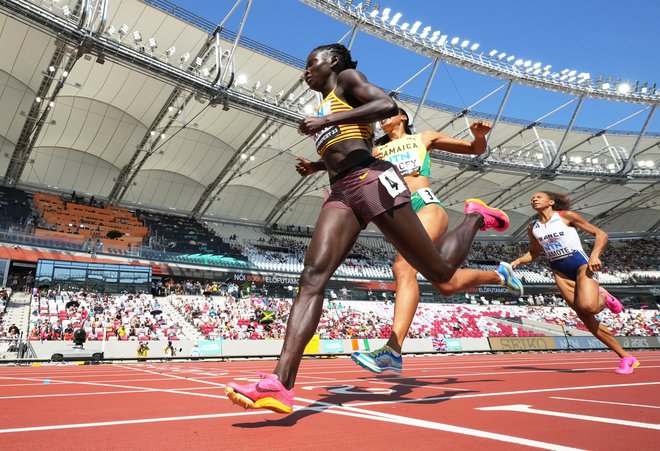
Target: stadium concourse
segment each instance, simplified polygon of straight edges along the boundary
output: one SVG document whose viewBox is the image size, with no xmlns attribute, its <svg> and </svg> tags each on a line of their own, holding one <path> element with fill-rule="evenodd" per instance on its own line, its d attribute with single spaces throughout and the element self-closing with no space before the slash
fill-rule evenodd
<svg viewBox="0 0 660 451">
<path fill-rule="evenodd" d="M 496 52 L 477 52 L 478 46 L 390 18 L 390 9 L 373 2 L 302 0 L 324 23 L 349 23 L 345 37 L 319 33 L 322 41 L 353 43 L 366 35 L 422 57 L 461 67 L 500 85 L 467 108 L 446 105 L 434 99 L 434 69 L 420 98 L 383 86 L 414 118 L 414 126 L 469 140 L 472 121 L 488 120 L 493 126 L 484 155 L 456 155 L 433 150 L 431 188 L 444 203 L 451 229 L 463 220 L 464 199 L 478 197 L 507 211 L 512 224 L 504 234 L 479 233 L 463 267 L 491 271 L 528 251 L 527 227 L 536 216 L 528 201 L 537 190 L 571 193 L 582 216 L 610 234 L 598 282 L 624 303 L 622 313 L 601 312 L 597 318 L 611 329 L 617 342 L 642 363 L 631 375 L 614 374 L 618 358 L 596 339 L 564 301 L 544 258 L 516 270 L 526 294 L 516 297 L 501 285 L 486 285 L 444 297 L 420 275 L 420 302 L 403 347 L 405 370 L 401 376 L 374 376 L 345 358 L 353 352 L 379 349 L 392 332 L 396 284 L 391 266 L 397 251 L 373 225 L 365 229 L 326 287 L 321 320 L 302 363 L 293 414 L 277 418 L 270 412 L 235 411 L 223 393 L 229 380 L 256 380 L 255 370 L 272 369 L 280 353 L 305 256 L 329 183 L 325 175 L 297 176 L 294 156 L 318 160 L 313 141 L 297 133 L 298 122 L 318 108 L 320 99 L 303 84 L 304 54 L 290 55 L 243 34 L 252 1 L 227 7 L 227 19 L 244 10 L 236 31 L 191 13 L 166 0 L 0 0 L 0 123 L 0 411 L 2 448 L 33 448 L 35 443 L 66 443 L 72 449 L 104 449 L 117 444 L 133 449 L 261 447 L 265 435 L 274 450 L 293 446 L 381 448 L 405 436 L 404 449 L 525 446 L 549 449 L 649 449 L 657 442 L 660 374 L 660 255 L 658 194 L 660 134 L 654 131 L 653 115 L 660 98 L 653 84 L 591 79 L 589 74 L 558 70 Z M 503 114 L 510 90 L 525 86 L 573 97 L 561 107 L 540 117 L 512 118 Z M 645 119 L 639 131 L 617 128 L 627 117 L 595 130 L 574 124 L 584 103 L 633 105 Z M 545 121 L 555 111 L 571 106 L 570 122 L 560 125 Z M 503 96 L 495 113 L 479 112 L 481 102 L 496 94 Z M 367 74 L 381 69 L 360 66 Z"/>
</svg>

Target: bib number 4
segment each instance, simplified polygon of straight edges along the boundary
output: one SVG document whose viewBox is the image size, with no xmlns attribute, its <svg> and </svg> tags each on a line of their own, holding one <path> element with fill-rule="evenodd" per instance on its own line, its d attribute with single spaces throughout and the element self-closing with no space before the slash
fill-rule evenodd
<svg viewBox="0 0 660 451">
<path fill-rule="evenodd" d="M 389 194 L 393 197 L 395 197 L 399 194 L 405 191 L 407 188 L 405 184 L 398 175 L 393 167 L 384 172 L 378 177 L 381 183 L 387 190 Z"/>
</svg>

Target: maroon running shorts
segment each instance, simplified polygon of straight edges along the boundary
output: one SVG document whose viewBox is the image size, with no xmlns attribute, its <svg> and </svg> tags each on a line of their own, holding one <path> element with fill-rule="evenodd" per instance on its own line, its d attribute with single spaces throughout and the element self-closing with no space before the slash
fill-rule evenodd
<svg viewBox="0 0 660 451">
<path fill-rule="evenodd" d="M 374 158 L 370 158 L 364 162 L 331 179 L 331 193 L 321 208 L 339 208 L 352 211 L 361 223 L 364 229 L 371 222 L 373 218 L 400 205 L 410 202 L 410 194 L 404 181 L 398 170 L 390 162 Z"/>
</svg>

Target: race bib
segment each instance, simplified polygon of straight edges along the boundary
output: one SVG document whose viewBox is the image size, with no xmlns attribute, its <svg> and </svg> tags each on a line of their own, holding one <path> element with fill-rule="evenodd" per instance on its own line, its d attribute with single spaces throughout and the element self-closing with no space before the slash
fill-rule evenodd
<svg viewBox="0 0 660 451">
<path fill-rule="evenodd" d="M 382 184 L 387 190 L 389 194 L 393 197 L 395 197 L 399 194 L 405 191 L 407 188 L 404 182 L 400 178 L 394 169 L 395 168 L 390 168 L 379 176 L 379 179 Z"/>
<path fill-rule="evenodd" d="M 417 192 L 425 204 L 438 203 L 440 203 L 439 199 L 438 199 L 430 188 L 422 188 L 417 191 Z"/>
</svg>

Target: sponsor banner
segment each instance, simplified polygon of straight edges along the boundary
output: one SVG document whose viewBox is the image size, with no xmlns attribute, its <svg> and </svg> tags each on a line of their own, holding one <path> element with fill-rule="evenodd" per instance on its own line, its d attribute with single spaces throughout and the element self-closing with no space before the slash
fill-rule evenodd
<svg viewBox="0 0 660 451">
<path fill-rule="evenodd" d="M 318 354 L 319 352 L 320 340 L 320 336 L 319 334 L 315 334 L 306 346 L 304 350 L 304 354 Z"/>
<path fill-rule="evenodd" d="M 289 285 L 298 285 L 298 278 L 285 277 L 264 275 L 254 274 L 250 274 L 234 273 L 230 275 L 234 281 L 241 282 L 247 281 L 248 282 L 253 282 L 274 284 Z"/>
<path fill-rule="evenodd" d="M 557 349 L 606 349 L 606 346 L 594 337 L 584 336 L 575 337 L 575 336 L 564 337 L 560 336 L 553 337 Z"/>
<path fill-rule="evenodd" d="M 323 352 L 326 353 L 343 353 L 344 349 L 343 340 L 323 340 L 321 341 Z"/>
<path fill-rule="evenodd" d="M 660 337 L 615 337 L 621 346 L 625 348 L 660 348 Z"/>
<path fill-rule="evenodd" d="M 387 282 L 375 281 L 373 282 L 356 282 L 352 285 L 354 289 L 370 290 L 389 291 L 396 291 L 396 282 Z"/>
<path fill-rule="evenodd" d="M 461 340 L 457 338 L 450 338 L 446 339 L 446 345 L 447 351 L 461 351 L 462 349 Z"/>
<path fill-rule="evenodd" d="M 555 343 L 552 337 L 489 337 L 488 340 L 492 350 L 534 350 L 555 349 Z"/>
<path fill-rule="evenodd" d="M 208 340 L 206 341 L 199 341 L 198 346 L 200 351 L 200 355 L 205 356 L 211 356 L 220 355 L 222 352 L 222 340 L 216 340 L 212 341 Z"/>
</svg>

